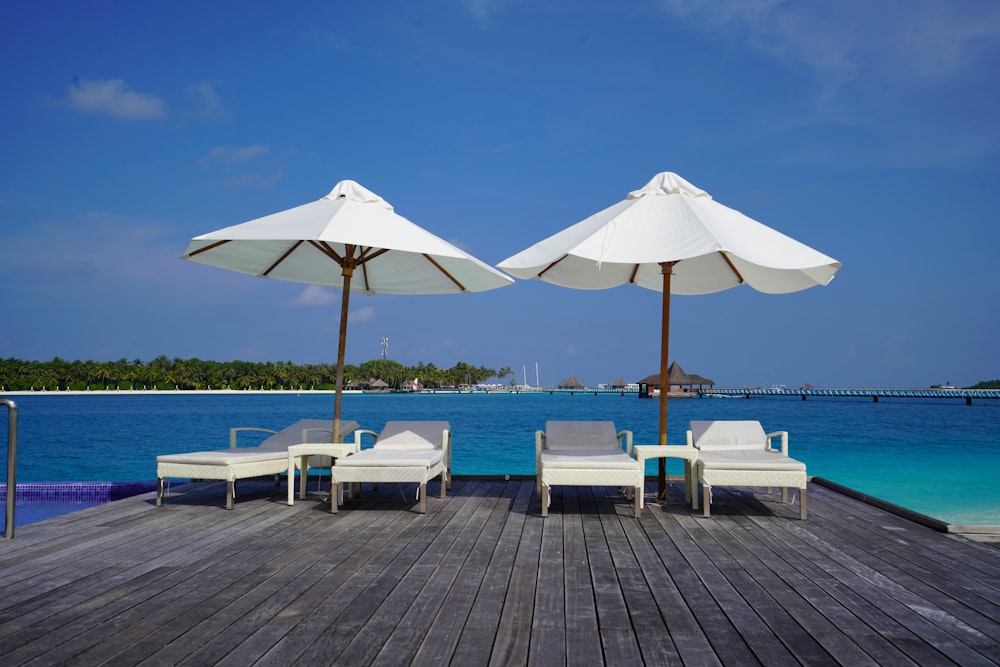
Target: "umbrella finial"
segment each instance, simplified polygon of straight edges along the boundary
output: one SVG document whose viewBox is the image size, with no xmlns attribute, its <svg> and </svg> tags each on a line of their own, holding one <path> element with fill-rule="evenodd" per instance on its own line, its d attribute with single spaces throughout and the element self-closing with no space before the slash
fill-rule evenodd
<svg viewBox="0 0 1000 667">
<path fill-rule="evenodd" d="M 686 195 L 694 197 L 705 197 L 711 199 L 710 195 L 673 172 L 661 172 L 655 176 L 641 189 L 629 193 L 628 198 L 635 199 L 647 195 Z"/>
<path fill-rule="evenodd" d="M 391 211 L 393 207 L 381 197 L 373 192 L 367 189 L 355 181 L 349 180 L 343 180 L 336 184 L 329 194 L 324 198 L 333 200 L 344 199 L 361 203 L 369 203 L 378 204 Z"/>
</svg>

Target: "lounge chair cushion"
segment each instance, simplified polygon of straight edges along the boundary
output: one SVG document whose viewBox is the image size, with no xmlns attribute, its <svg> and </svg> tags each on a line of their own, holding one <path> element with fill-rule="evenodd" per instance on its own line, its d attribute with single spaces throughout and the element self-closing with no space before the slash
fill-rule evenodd
<svg viewBox="0 0 1000 667">
<path fill-rule="evenodd" d="M 759 421 L 747 421 L 727 420 L 725 421 L 690 421 L 690 429 L 692 433 L 694 446 L 704 452 L 716 449 L 729 451 L 736 450 L 764 450 L 767 445 L 767 437 Z"/>
<path fill-rule="evenodd" d="M 575 450 L 579 452 L 591 452 L 605 450 L 611 450 L 622 451 L 620 444 L 615 431 L 614 423 L 610 421 L 547 421 L 545 431 L 545 450 Z"/>
<path fill-rule="evenodd" d="M 255 449 L 286 452 L 288 446 L 305 442 L 330 442 L 332 435 L 332 419 L 302 419 L 263 440 Z M 356 421 L 342 420 L 341 425 L 341 434 L 348 434 L 360 427 Z M 305 441 L 302 432 L 308 430 Z"/>
<path fill-rule="evenodd" d="M 391 421 L 386 423 L 376 442 L 376 448 L 381 449 L 414 448 L 423 448 L 434 447 L 441 449 L 443 433 L 451 427 L 448 421 Z"/>
<path fill-rule="evenodd" d="M 336 468 L 349 467 L 429 467 L 439 464 L 443 458 L 443 451 L 439 448 L 418 448 L 385 449 L 381 448 L 369 449 L 338 460 Z"/>
<path fill-rule="evenodd" d="M 257 447 L 252 448 L 244 448 L 161 455 L 157 456 L 157 463 L 227 466 L 258 461 L 283 460 L 283 456 L 277 456 L 274 450 L 261 451 Z"/>
<path fill-rule="evenodd" d="M 572 450 L 561 449 L 554 451 L 542 451 L 541 456 L 542 467 L 554 469 L 569 469 L 632 470 L 639 468 L 639 463 L 633 458 L 621 451 L 604 453 L 593 450 Z"/>
<path fill-rule="evenodd" d="M 776 452 L 762 451 L 735 450 L 733 451 L 711 451 L 700 453 L 698 460 L 699 464 L 703 470 L 734 470 L 757 471 L 805 471 L 806 467 L 804 463 Z"/>
</svg>

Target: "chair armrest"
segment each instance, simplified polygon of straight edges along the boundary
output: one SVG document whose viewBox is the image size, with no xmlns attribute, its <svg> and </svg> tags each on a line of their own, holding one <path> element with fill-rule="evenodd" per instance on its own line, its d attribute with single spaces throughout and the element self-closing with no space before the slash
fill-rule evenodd
<svg viewBox="0 0 1000 667">
<path fill-rule="evenodd" d="M 536 455 L 540 454 L 546 447 L 546 435 L 544 430 L 537 430 L 535 433 Z"/>
<path fill-rule="evenodd" d="M 630 430 L 623 430 L 616 434 L 620 447 L 624 437 L 625 448 L 625 452 L 630 456 L 634 458 L 633 453 L 633 432 Z"/>
<path fill-rule="evenodd" d="M 693 433 L 691 430 L 687 430 L 686 434 L 687 444 L 688 447 L 694 447 L 693 437 Z"/>
<path fill-rule="evenodd" d="M 237 448 L 237 433 L 241 431 L 252 431 L 265 432 L 273 435 L 277 433 L 277 431 L 265 428 L 251 427 L 236 427 L 230 429 L 230 448 Z"/>
<path fill-rule="evenodd" d="M 446 467 L 449 471 L 450 475 L 451 465 L 451 455 L 452 435 L 449 429 L 443 429 L 442 446 L 443 459 Z"/>
<path fill-rule="evenodd" d="M 788 431 L 778 431 L 766 435 L 767 441 L 767 449 L 774 451 L 771 442 L 772 438 L 781 435 L 781 453 L 786 456 L 788 455 Z"/>
<path fill-rule="evenodd" d="M 367 434 L 372 436 L 376 443 L 378 438 L 378 433 L 370 430 L 364 429 L 359 429 L 354 430 L 355 442 L 355 451 L 359 453 L 362 449 L 362 435 Z"/>
<path fill-rule="evenodd" d="M 332 434 L 333 432 L 332 428 L 308 428 L 302 430 L 302 442 L 304 443 L 309 442 L 308 437 L 310 433 L 315 432 L 323 432 Z M 340 440 L 343 441 L 343 436 Z"/>
</svg>

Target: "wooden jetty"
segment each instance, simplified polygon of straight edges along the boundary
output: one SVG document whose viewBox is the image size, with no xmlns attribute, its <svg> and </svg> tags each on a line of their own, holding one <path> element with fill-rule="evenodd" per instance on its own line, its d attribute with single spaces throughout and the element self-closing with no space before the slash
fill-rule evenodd
<svg viewBox="0 0 1000 667">
<path fill-rule="evenodd" d="M 265 480 L 240 482 L 235 510 L 224 510 L 219 482 L 176 486 L 161 508 L 150 493 L 20 527 L 14 540 L 0 541 L 0 665 L 148 665 L 558 665 L 789 665 L 988 665 L 1000 663 L 1000 548 L 930 529 L 817 484 L 810 484 L 809 521 L 797 520 L 798 508 L 760 490 L 718 489 L 711 519 L 698 517 L 682 502 L 683 488 L 670 486 L 668 501 L 648 507 L 637 520 L 621 495 L 605 488 L 556 488 L 549 518 L 541 519 L 533 480 L 458 479 L 447 499 L 438 498 L 433 484 L 424 516 L 413 512 L 413 488 L 382 484 L 332 516 L 316 495 L 287 507 L 284 490 Z"/>
<path fill-rule="evenodd" d="M 968 389 L 946 388 L 912 389 L 900 388 L 813 388 L 805 387 L 797 388 L 775 387 L 768 388 L 754 387 L 742 388 L 715 388 L 698 390 L 697 395 L 704 397 L 732 397 L 753 398 L 776 397 L 800 397 L 804 401 L 809 397 L 870 398 L 877 403 L 880 398 L 963 399 L 968 406 L 972 404 L 973 399 L 1000 399 L 1000 390 L 992 389 Z"/>
</svg>

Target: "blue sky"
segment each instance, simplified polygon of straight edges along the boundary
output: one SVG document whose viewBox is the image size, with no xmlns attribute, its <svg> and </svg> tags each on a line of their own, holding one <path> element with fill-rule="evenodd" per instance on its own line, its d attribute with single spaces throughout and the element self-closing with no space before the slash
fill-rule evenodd
<svg viewBox="0 0 1000 667">
<path fill-rule="evenodd" d="M 925 0 L 816 2 L 677 0 L 643 2 L 454 0 L 422 2 L 19 3 L 7 9 L 0 30 L 0 86 L 0 283 L 0 357 L 151 361 L 155 356 L 334 363 L 339 299 L 336 291 L 263 280 L 179 260 L 190 237 L 321 198 L 341 179 L 354 179 L 392 203 L 397 212 L 491 264 L 626 197 L 660 171 L 676 172 L 724 203 L 844 263 L 831 285 L 788 295 L 763 295 L 748 288 L 672 299 L 670 358 L 721 385 L 893 386 L 964 385 L 999 377 L 996 253 L 1000 242 L 1000 3 Z M 549 386 L 576 374 L 588 386 L 658 372 L 661 295 L 631 286 L 589 293 L 520 280 L 515 286 L 469 296 L 353 297 L 346 360 L 356 364 L 379 356 L 381 338 L 389 337 L 389 357 L 406 364 L 509 366 Z"/>
</svg>

